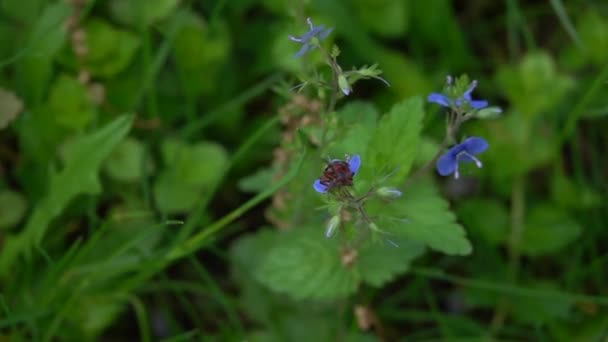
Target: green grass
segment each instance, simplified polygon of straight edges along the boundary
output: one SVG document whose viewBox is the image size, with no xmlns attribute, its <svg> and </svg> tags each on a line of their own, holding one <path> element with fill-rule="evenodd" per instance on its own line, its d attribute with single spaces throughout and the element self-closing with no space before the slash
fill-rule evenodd
<svg viewBox="0 0 608 342">
<path fill-rule="evenodd" d="M 281 341 L 480 340 L 599 341 L 608 337 L 606 282 L 608 230 L 608 166 L 604 150 L 608 143 L 608 6 L 602 1 L 417 1 L 224 1 L 124 0 L 90 1 L 83 5 L 51 0 L 6 0 L 0 7 L 0 339 L 19 341 L 139 340 L 144 341 Z M 462 166 L 460 181 L 437 176 L 431 163 L 430 175 L 412 176 L 437 154 L 445 133 L 445 110 L 420 100 L 441 89 L 446 76 L 464 74 L 480 83 L 473 96 L 504 109 L 498 118 L 464 123 L 455 137 L 482 136 L 491 144 L 480 157 L 484 168 Z M 327 196 L 314 192 L 312 182 L 321 176 L 328 157 L 343 160 L 345 155 L 361 154 L 362 170 L 354 177 L 353 198 Z M 287 39 L 307 32 L 306 17 L 335 30 L 303 58 L 292 58 L 301 46 Z M 374 198 L 376 186 L 395 187 L 405 192 L 400 200 Z M 360 79 L 349 78 L 354 93 L 344 97 L 334 76 L 350 71 Z M 366 307 L 374 329 L 363 331 L 354 310 Z M 336 215 L 342 224 L 332 240 L 324 237 L 327 222 Z M 377 64 L 390 88 L 373 78 L 360 66 Z M 335 43 L 341 51 L 337 57 L 327 54 Z M 291 89 L 305 81 L 307 87 Z"/>
</svg>

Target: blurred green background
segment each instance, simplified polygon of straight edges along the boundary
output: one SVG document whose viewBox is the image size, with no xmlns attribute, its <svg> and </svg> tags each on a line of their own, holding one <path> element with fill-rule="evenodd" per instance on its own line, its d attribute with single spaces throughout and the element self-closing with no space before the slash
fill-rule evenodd
<svg viewBox="0 0 608 342">
<path fill-rule="evenodd" d="M 304 341 L 448 340 L 601 341 L 608 337 L 608 205 L 608 82 L 608 3 L 600 0 L 503 1 L 393 0 L 233 0 L 229 1 L 165 0 L 1 0 L 0 15 L 0 341 L 129 341 L 133 340 Z M 298 93 L 288 90 L 321 61 L 316 54 L 294 60 L 299 46 L 286 38 L 306 32 L 306 18 L 335 29 L 328 40 L 341 47 L 340 63 L 344 68 L 377 63 L 391 88 L 374 81 L 357 82 L 353 94 L 338 104 L 338 111 L 387 110 L 396 100 L 440 90 L 447 75 L 467 74 L 480 82 L 475 95 L 503 108 L 504 116 L 467 125 L 467 134 L 486 137 L 490 143 L 483 170 L 467 172 L 461 180 L 436 179 L 472 243 L 473 253 L 465 257 L 428 253 L 378 287 L 363 287 L 351 296 L 329 301 L 301 300 L 269 290 L 252 271 L 276 232 L 296 224 L 299 216 L 314 215 L 315 196 L 310 185 L 324 165 L 317 158 L 298 167 L 292 150 L 295 128 L 309 123 L 288 118 L 318 117 L 322 99 L 311 89 Z M 434 106 L 427 106 L 424 135 L 430 148 L 442 138 L 443 113 Z M 189 239 L 204 228 L 210 232 L 199 240 Z M 343 107 L 347 101 L 359 101 L 358 107 Z"/>
</svg>

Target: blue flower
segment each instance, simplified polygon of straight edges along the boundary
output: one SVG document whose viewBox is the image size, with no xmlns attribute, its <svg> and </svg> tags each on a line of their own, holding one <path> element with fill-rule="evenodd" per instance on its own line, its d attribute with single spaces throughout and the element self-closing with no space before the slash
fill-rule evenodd
<svg viewBox="0 0 608 342">
<path fill-rule="evenodd" d="M 488 101 L 484 100 L 472 100 L 471 94 L 477 85 L 477 81 L 475 79 L 469 87 L 465 92 L 463 96 L 453 101 L 447 96 L 443 94 L 439 93 L 431 93 L 427 99 L 429 102 L 436 103 L 444 107 L 455 107 L 459 108 L 463 106 L 467 103 L 473 108 L 478 110 L 484 108 L 488 106 Z"/>
<path fill-rule="evenodd" d="M 459 173 L 458 166 L 459 162 L 474 162 L 480 169 L 482 166 L 482 162 L 474 156 L 483 152 L 490 146 L 485 139 L 478 137 L 471 137 L 466 139 L 461 143 L 454 146 L 447 151 L 444 155 L 440 157 L 436 165 L 437 170 L 440 175 L 445 176 L 454 173 L 456 179 L 459 177 Z"/>
<path fill-rule="evenodd" d="M 300 37 L 290 36 L 289 35 L 289 39 L 295 42 L 299 43 L 303 45 L 301 49 L 294 55 L 294 59 L 300 57 L 310 50 L 316 49 L 316 45 L 313 43 L 312 38 L 316 37 L 320 40 L 324 39 L 332 32 L 333 28 L 325 29 L 325 25 L 314 26 L 310 18 L 308 18 L 307 22 L 310 28 L 310 30 Z"/>
<path fill-rule="evenodd" d="M 338 186 L 348 186 L 352 185 L 352 179 L 358 171 L 361 165 L 361 159 L 359 155 L 354 155 L 345 162 L 337 159 L 331 160 L 326 168 L 322 177 L 315 180 L 313 186 L 316 191 L 320 193 L 325 193 L 332 188 Z"/>
</svg>

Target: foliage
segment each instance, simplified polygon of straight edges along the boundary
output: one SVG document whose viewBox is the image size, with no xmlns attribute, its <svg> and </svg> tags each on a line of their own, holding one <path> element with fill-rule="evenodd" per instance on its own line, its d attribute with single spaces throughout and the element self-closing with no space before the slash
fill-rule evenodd
<svg viewBox="0 0 608 342">
<path fill-rule="evenodd" d="M 605 155 L 608 106 L 608 5 L 602 1 L 469 1 L 461 3 L 438 0 L 234 1 L 124 0 L 94 1 L 6 0 L 0 3 L 0 306 L 0 340 L 31 341 L 155 340 L 342 341 L 492 340 L 591 341 L 605 339 L 608 331 L 606 285 L 608 163 Z"/>
</svg>

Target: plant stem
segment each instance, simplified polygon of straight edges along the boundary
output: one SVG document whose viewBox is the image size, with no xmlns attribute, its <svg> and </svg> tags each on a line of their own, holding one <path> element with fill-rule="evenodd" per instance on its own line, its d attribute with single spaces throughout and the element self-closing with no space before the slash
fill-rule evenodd
<svg viewBox="0 0 608 342">
<path fill-rule="evenodd" d="M 511 228 L 507 248 L 508 248 L 509 278 L 511 284 L 516 284 L 520 268 L 521 240 L 524 231 L 525 201 L 525 175 L 519 175 L 514 181 L 511 196 Z M 509 303 L 507 298 L 503 296 L 500 300 L 494 313 L 491 323 L 490 335 L 494 335 L 502 328 L 508 314 L 509 307 Z"/>
<path fill-rule="evenodd" d="M 321 51 L 324 57 L 326 62 L 332 70 L 331 93 L 330 99 L 325 110 L 325 114 L 323 122 L 323 128 L 321 142 L 320 146 L 322 151 L 325 146 L 327 142 L 328 122 L 330 113 L 331 113 L 335 110 L 335 106 L 337 101 L 337 97 L 339 90 L 338 80 L 340 68 L 335 59 L 320 45 L 318 45 L 319 50 Z"/>
</svg>

